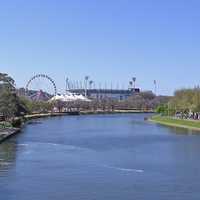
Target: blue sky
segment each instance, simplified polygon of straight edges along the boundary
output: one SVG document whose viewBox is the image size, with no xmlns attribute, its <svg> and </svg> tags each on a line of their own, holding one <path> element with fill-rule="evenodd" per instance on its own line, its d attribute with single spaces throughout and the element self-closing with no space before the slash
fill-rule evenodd
<svg viewBox="0 0 200 200">
<path fill-rule="evenodd" d="M 145 90 L 149 90 L 153 89 L 153 80 L 156 79 L 159 86 L 158 90 L 160 94 L 172 94 L 175 89 L 186 87 L 192 87 L 200 83 L 200 1 L 196 0 L 93 0 L 23 0 L 12 0 L 0 1 L 0 71 L 8 73 L 15 78 L 18 87 L 24 86 L 29 78 L 33 75 L 39 73 L 44 73 L 50 75 L 55 81 L 60 90 L 64 89 L 64 82 L 66 77 L 81 80 L 85 75 L 89 75 L 96 83 L 103 82 L 127 85 L 131 77 L 136 76 L 138 86 Z"/>
</svg>

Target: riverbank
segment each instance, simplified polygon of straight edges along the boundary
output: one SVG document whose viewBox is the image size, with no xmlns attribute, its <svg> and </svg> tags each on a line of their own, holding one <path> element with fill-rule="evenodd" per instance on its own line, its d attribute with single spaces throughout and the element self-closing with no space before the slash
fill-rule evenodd
<svg viewBox="0 0 200 200">
<path fill-rule="evenodd" d="M 141 110 L 118 110 L 108 111 L 99 110 L 95 111 L 80 111 L 80 114 L 84 115 L 91 114 L 132 114 L 137 113 L 135 114 L 139 113 L 137 114 L 142 113 L 140 114 L 147 113 L 154 113 L 154 111 L 150 110 L 151 111 Z"/>
<path fill-rule="evenodd" d="M 54 113 L 41 113 L 26 115 L 24 117 L 25 120 L 37 119 L 37 118 L 52 117 L 62 116 L 71 115 L 78 115 L 81 113 L 77 111 L 73 111 L 75 112 L 68 112 Z"/>
<path fill-rule="evenodd" d="M 154 111 L 150 110 L 149 111 L 145 110 L 112 110 L 114 111 L 98 110 L 95 111 L 91 110 L 84 110 L 80 111 L 72 111 L 68 112 L 54 113 L 43 113 L 35 114 L 25 115 L 24 117 L 25 121 L 28 120 L 40 118 L 49 117 L 65 116 L 70 115 L 80 115 L 97 114 L 126 114 L 141 113 L 155 113 Z"/>
<path fill-rule="evenodd" d="M 173 117 L 168 117 L 158 115 L 151 117 L 149 120 L 149 121 L 163 125 L 168 126 L 175 127 L 184 128 L 196 131 L 200 131 L 200 121 L 188 120 L 172 118 Z"/>
<path fill-rule="evenodd" d="M 19 131 L 20 133 L 20 128 L 0 128 L 0 143 L 1 143 L 5 140 L 18 133 Z"/>
</svg>

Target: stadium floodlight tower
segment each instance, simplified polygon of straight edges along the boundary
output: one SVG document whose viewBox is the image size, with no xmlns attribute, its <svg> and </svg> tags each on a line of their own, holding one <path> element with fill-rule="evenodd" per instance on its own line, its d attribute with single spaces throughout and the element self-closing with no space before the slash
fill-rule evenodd
<svg viewBox="0 0 200 200">
<path fill-rule="evenodd" d="M 87 88 L 89 77 L 90 76 L 85 76 L 85 97 L 87 97 Z"/>
<path fill-rule="evenodd" d="M 129 89 L 132 90 L 133 82 L 134 81 L 129 81 Z"/>
<path fill-rule="evenodd" d="M 136 87 L 136 77 L 134 77 L 132 78 L 133 82 L 133 86 L 135 90 Z"/>
<path fill-rule="evenodd" d="M 90 89 L 92 89 L 92 84 L 93 86 L 94 81 L 90 80 L 89 83 Z"/>
<path fill-rule="evenodd" d="M 66 81 L 66 94 L 70 89 L 69 82 L 69 78 L 67 76 Z"/>
<path fill-rule="evenodd" d="M 157 82 L 158 81 L 154 80 L 154 92 L 156 96 L 157 94 Z"/>
</svg>

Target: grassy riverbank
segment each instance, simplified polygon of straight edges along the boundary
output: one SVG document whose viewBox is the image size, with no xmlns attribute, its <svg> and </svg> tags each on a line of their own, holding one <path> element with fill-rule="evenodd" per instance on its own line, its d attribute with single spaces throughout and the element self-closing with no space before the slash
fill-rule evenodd
<svg viewBox="0 0 200 200">
<path fill-rule="evenodd" d="M 152 117 L 148 120 L 150 121 L 164 125 L 168 126 L 184 128 L 193 130 L 197 130 L 200 131 L 200 121 L 189 120 L 179 119 L 175 119 L 175 118 L 157 115 Z"/>
</svg>

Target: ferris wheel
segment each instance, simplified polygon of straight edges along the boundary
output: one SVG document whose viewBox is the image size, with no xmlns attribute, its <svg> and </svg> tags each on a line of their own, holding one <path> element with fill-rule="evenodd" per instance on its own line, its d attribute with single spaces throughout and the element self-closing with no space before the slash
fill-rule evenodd
<svg viewBox="0 0 200 200">
<path fill-rule="evenodd" d="M 53 79 L 47 75 L 45 74 L 38 74 L 34 76 L 27 82 L 26 87 L 26 96 L 33 100 L 49 100 L 51 97 L 56 96 L 57 92 L 57 88 L 55 83 Z"/>
</svg>

